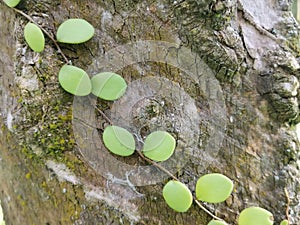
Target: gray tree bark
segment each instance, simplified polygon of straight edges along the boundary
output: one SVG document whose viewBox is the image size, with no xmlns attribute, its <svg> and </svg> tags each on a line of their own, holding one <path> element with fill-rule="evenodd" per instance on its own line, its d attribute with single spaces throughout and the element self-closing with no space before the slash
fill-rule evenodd
<svg viewBox="0 0 300 225">
<path fill-rule="evenodd" d="M 231 224 L 237 224 L 238 213 L 248 206 L 259 206 L 271 211 L 277 224 L 288 216 L 292 225 L 300 224 L 300 200 L 299 142 L 294 127 L 299 121 L 299 27 L 291 12 L 289 0 L 197 0 L 161 1 L 113 0 L 106 1 L 48 0 L 24 0 L 16 7 L 25 12 L 50 33 L 54 34 L 59 24 L 68 18 L 84 18 L 96 28 L 95 37 L 86 43 L 79 45 L 60 45 L 64 53 L 73 64 L 86 70 L 91 75 L 108 69 L 122 74 L 129 86 L 127 100 L 141 98 L 130 108 L 126 108 L 125 100 L 112 103 L 98 100 L 98 106 L 107 116 L 124 125 L 139 137 L 160 126 L 177 136 L 178 152 L 188 152 L 188 157 L 182 165 L 180 158 L 176 158 L 176 166 L 181 168 L 174 174 L 193 190 L 198 177 L 206 173 L 214 172 L 223 173 L 235 182 L 234 192 L 224 204 L 205 204 L 208 209 Z M 162 188 L 168 178 L 135 155 L 127 159 L 112 156 L 105 151 L 100 136 L 106 121 L 91 106 L 87 98 L 75 98 L 62 90 L 58 83 L 57 74 L 64 61 L 52 42 L 47 37 L 45 51 L 38 54 L 31 51 L 24 41 L 23 28 L 28 21 L 0 1 L 1 30 L 0 81 L 0 159 L 0 196 L 7 224 L 87 224 L 207 224 L 211 218 L 195 205 L 186 213 L 176 213 L 167 206 L 162 197 Z M 165 164 L 173 171 L 174 159 L 171 164 Z M 128 113 L 132 121 L 126 121 Z M 154 61 L 148 62 L 145 56 Z"/>
</svg>

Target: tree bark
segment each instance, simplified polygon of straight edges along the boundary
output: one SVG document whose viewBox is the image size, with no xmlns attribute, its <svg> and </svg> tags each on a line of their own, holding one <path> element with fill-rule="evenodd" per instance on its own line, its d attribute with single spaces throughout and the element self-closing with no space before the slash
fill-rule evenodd
<svg viewBox="0 0 300 225">
<path fill-rule="evenodd" d="M 117 72 L 125 78 L 129 86 L 125 97 L 116 102 L 97 101 L 98 107 L 116 123 L 130 130 L 140 139 L 153 130 L 164 128 L 177 137 L 177 155 L 169 163 L 163 164 L 193 191 L 198 177 L 211 172 L 223 173 L 235 182 L 234 192 L 224 204 L 205 204 L 208 209 L 231 224 L 237 224 L 238 213 L 248 206 L 259 206 L 271 211 L 277 224 L 288 216 L 292 225 L 300 224 L 300 201 L 299 141 L 295 131 L 299 118 L 299 27 L 291 12 L 289 0 L 204 0 L 162 1 L 112 0 L 108 1 L 48 0 L 24 0 L 16 7 L 30 16 L 53 36 L 60 23 L 69 18 L 84 18 L 95 27 L 95 36 L 86 43 L 78 45 L 60 44 L 62 50 L 72 64 L 82 68 L 92 75 L 105 70 Z M 33 53 L 26 44 L 23 37 L 23 28 L 28 21 L 1 1 L 0 6 L 1 29 L 0 88 L 0 160 L 0 197 L 5 217 L 6 224 L 164 224 L 207 224 L 212 218 L 195 205 L 186 213 L 176 213 L 165 204 L 161 190 L 169 177 L 150 166 L 135 154 L 127 159 L 110 155 L 104 148 L 100 136 L 107 121 L 93 108 L 88 97 L 74 97 L 63 91 L 58 82 L 57 75 L 65 60 L 47 37 L 45 51 L 41 53 Z M 182 160 L 181 153 L 188 157 Z"/>
</svg>

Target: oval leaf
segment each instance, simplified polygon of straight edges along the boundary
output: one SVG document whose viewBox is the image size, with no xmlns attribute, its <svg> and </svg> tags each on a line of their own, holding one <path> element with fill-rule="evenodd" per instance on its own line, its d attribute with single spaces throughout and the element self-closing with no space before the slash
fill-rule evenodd
<svg viewBox="0 0 300 225">
<path fill-rule="evenodd" d="M 240 213 L 240 215 L 238 220 L 238 224 L 241 225 L 273 225 L 273 217 L 272 213 L 262 208 L 258 207 L 250 207 L 245 209 Z"/>
<path fill-rule="evenodd" d="M 285 220 L 281 221 L 280 225 L 289 225 L 289 221 L 288 220 Z"/>
<path fill-rule="evenodd" d="M 281 225 L 289 225 L 289 221 L 287 220 L 282 220 L 280 224 Z"/>
<path fill-rule="evenodd" d="M 103 140 L 104 144 L 108 150 L 115 154 L 122 156 L 128 156 L 134 153 L 135 149 L 135 141 L 133 135 L 125 129 L 117 126 L 109 126 L 107 127 L 106 127 L 103 133 Z"/>
<path fill-rule="evenodd" d="M 93 26 L 85 20 L 83 19 L 68 19 L 59 26 L 57 32 L 56 37 L 58 42 L 73 44 L 77 44 L 82 43 L 87 41 L 93 37 L 95 31 Z"/>
<path fill-rule="evenodd" d="M 14 7 L 18 5 L 21 0 L 4 0 L 4 3 L 8 6 L 13 8 Z"/>
<path fill-rule="evenodd" d="M 33 23 L 28 22 L 24 29 L 24 36 L 27 43 L 32 50 L 36 52 L 40 52 L 44 50 L 45 43 L 45 39 L 42 31 L 38 26 Z"/>
<path fill-rule="evenodd" d="M 152 132 L 146 139 L 142 150 L 144 155 L 152 160 L 157 161 L 164 161 L 171 157 L 171 156 L 174 152 L 176 146 L 176 142 L 173 136 L 167 132 L 163 131 L 155 131 L 157 132 Z"/>
<path fill-rule="evenodd" d="M 91 93 L 91 82 L 89 77 L 85 71 L 77 67 L 69 65 L 65 65 L 60 69 L 58 78 L 60 84 L 64 90 L 74 95 L 81 96 L 85 96 Z"/>
<path fill-rule="evenodd" d="M 212 220 L 207 224 L 210 225 L 228 225 L 226 222 L 218 220 Z"/>
<path fill-rule="evenodd" d="M 221 174 L 215 173 L 211 173 L 213 174 L 208 174 L 203 176 L 197 181 L 196 188 L 196 196 L 199 200 L 211 203 L 217 203 L 225 201 L 230 195 L 233 189 L 233 182 L 227 177 Z"/>
<path fill-rule="evenodd" d="M 189 209 L 192 204 L 193 198 L 191 192 L 186 185 L 178 181 L 172 180 L 171 180 L 164 186 L 163 191 L 163 196 L 168 206 L 178 212 L 185 212 Z"/>
<path fill-rule="evenodd" d="M 125 93 L 127 86 L 126 82 L 125 81 L 120 75 L 110 72 L 102 72 L 92 77 L 91 81 L 92 83 L 92 93 L 98 97 L 103 99 L 106 100 L 111 100 L 111 101 L 115 100 L 119 98 Z"/>
</svg>

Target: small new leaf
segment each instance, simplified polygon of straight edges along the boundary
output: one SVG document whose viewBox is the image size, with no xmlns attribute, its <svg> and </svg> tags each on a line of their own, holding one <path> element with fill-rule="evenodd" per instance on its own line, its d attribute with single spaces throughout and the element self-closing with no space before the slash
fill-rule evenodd
<svg viewBox="0 0 300 225">
<path fill-rule="evenodd" d="M 18 5 L 21 0 L 4 0 L 4 3 L 8 6 L 12 8 Z"/>
<path fill-rule="evenodd" d="M 168 206 L 178 212 L 185 212 L 191 207 L 193 200 L 192 194 L 191 192 L 186 185 L 178 181 L 172 180 L 171 180 L 164 186 L 163 191 L 163 196 Z"/>
<path fill-rule="evenodd" d="M 196 198 L 202 201 L 208 202 L 211 203 L 219 203 L 225 201 L 230 195 L 233 189 L 233 182 L 227 177 L 221 174 L 215 173 L 211 173 L 213 174 L 207 174 L 199 178 L 196 185 Z"/>
<path fill-rule="evenodd" d="M 116 100 L 122 96 L 125 92 L 127 87 L 127 85 L 124 79 L 119 75 L 112 72 L 104 72 L 94 75 L 91 80 L 92 84 L 92 93 L 96 96 L 105 100 L 109 100 L 111 101 Z"/>
<path fill-rule="evenodd" d="M 176 141 L 172 135 L 167 132 L 163 131 L 155 131 L 150 134 L 146 139 L 142 151 L 144 155 L 152 160 L 157 161 L 164 161 L 170 158 L 174 152 L 176 145 Z"/>
<path fill-rule="evenodd" d="M 77 44 L 85 42 L 92 38 L 94 34 L 94 27 L 84 19 L 68 19 L 59 26 L 57 32 L 56 37 L 58 42 L 73 44 Z"/>
<path fill-rule="evenodd" d="M 245 209 L 239 214 L 238 224 L 241 225 L 273 225 L 273 217 L 272 213 L 262 208 L 258 207 L 250 207 Z"/>
<path fill-rule="evenodd" d="M 81 96 L 85 96 L 91 93 L 91 82 L 89 77 L 85 71 L 77 67 L 69 65 L 65 65 L 60 69 L 58 78 L 60 84 L 64 90 L 74 95 Z"/>
<path fill-rule="evenodd" d="M 24 36 L 27 43 L 32 50 L 36 52 L 42 52 L 44 49 L 45 44 L 45 40 L 44 35 L 42 31 L 38 26 L 33 23 L 28 22 L 24 29 Z"/>
<path fill-rule="evenodd" d="M 115 154 L 122 156 L 128 156 L 134 153 L 135 149 L 135 141 L 133 135 L 125 129 L 121 127 L 115 126 L 110 126 L 106 127 L 103 133 L 103 140 L 104 144 L 108 150 Z"/>
<path fill-rule="evenodd" d="M 289 225 L 289 221 L 288 220 L 285 220 L 281 221 L 280 225 Z"/>
<path fill-rule="evenodd" d="M 218 220 L 212 220 L 206 225 L 228 225 L 226 222 Z"/>
</svg>

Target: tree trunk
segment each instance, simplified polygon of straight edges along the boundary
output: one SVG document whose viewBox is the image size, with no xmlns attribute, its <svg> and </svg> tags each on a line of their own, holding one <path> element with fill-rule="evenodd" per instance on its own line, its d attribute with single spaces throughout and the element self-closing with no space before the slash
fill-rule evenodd
<svg viewBox="0 0 300 225">
<path fill-rule="evenodd" d="M 230 224 L 237 224 L 238 213 L 248 206 L 259 206 L 271 211 L 277 224 L 288 216 L 292 225 L 300 224 L 300 200 L 299 142 L 295 131 L 299 116 L 299 63 L 299 30 L 290 8 L 291 2 L 287 0 L 204 0 L 162 1 L 112 0 L 107 1 L 51 0 L 24 0 L 16 7 L 30 16 L 51 34 L 55 34 L 58 25 L 68 18 L 84 18 L 96 28 L 95 36 L 86 43 L 78 45 L 61 44 L 62 51 L 73 64 L 86 70 L 91 76 L 102 71 L 114 71 L 122 75 L 128 83 L 128 88 L 124 97 L 115 102 L 98 100 L 97 105 L 116 124 L 127 128 L 141 139 L 155 129 L 166 129 L 178 138 L 175 157 L 163 164 L 193 191 L 198 177 L 210 172 L 223 173 L 234 181 L 234 192 L 225 203 L 203 205 Z M 58 82 L 57 74 L 64 61 L 50 39 L 46 38 L 45 52 L 33 53 L 26 44 L 23 37 L 23 29 L 28 20 L 0 1 L 1 31 L 0 82 L 0 134 L 1 198 L 6 224 L 87 224 L 207 224 L 212 218 L 195 205 L 186 213 L 176 213 L 165 204 L 162 195 L 162 189 L 168 178 L 164 173 L 143 161 L 137 154 L 125 159 L 108 154 L 101 141 L 101 134 L 106 122 L 100 113 L 91 106 L 92 97 L 74 97 L 63 91 Z"/>
</svg>

